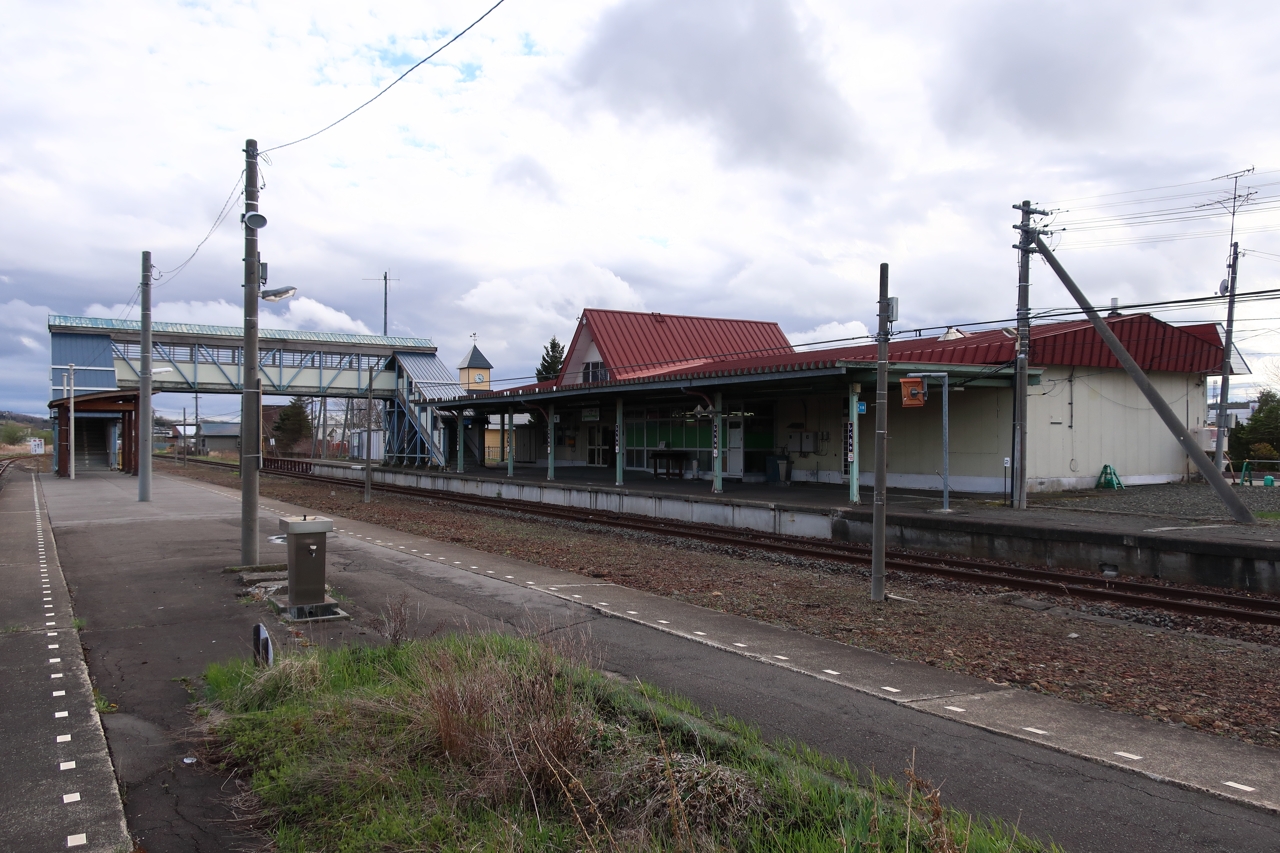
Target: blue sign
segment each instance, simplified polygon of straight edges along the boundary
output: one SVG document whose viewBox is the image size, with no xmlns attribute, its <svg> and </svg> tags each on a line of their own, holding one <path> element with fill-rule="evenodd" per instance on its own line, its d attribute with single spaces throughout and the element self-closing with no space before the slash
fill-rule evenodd
<svg viewBox="0 0 1280 853">
<path fill-rule="evenodd" d="M 867 414 L 867 403 L 860 400 L 857 404 L 857 414 Z"/>
</svg>

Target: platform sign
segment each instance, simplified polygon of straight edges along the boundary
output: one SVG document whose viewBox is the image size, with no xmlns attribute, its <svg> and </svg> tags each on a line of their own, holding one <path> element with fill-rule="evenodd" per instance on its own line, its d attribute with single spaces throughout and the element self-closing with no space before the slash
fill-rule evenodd
<svg viewBox="0 0 1280 853">
<path fill-rule="evenodd" d="M 857 413 L 861 415 L 867 413 L 867 403 L 864 401 L 859 401 L 857 404 Z"/>
<path fill-rule="evenodd" d="M 615 455 L 621 452 L 623 429 L 623 425 L 619 423 L 615 425 Z"/>
<path fill-rule="evenodd" d="M 44 439 L 34 437 L 29 439 L 30 454 L 34 455 L 43 455 L 45 452 Z"/>
<path fill-rule="evenodd" d="M 718 417 L 713 420 L 712 427 L 712 458 L 719 458 L 719 419 Z"/>
<path fill-rule="evenodd" d="M 845 447 L 848 462 L 852 463 L 854 460 L 854 432 L 855 426 L 853 422 L 847 424 L 846 432 Z M 864 404 L 859 403 L 860 410 Z"/>
</svg>

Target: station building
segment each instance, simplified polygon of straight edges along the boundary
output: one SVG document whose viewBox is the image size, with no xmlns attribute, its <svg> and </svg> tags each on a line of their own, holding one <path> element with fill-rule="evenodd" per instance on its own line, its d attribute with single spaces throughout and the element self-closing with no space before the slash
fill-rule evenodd
<svg viewBox="0 0 1280 853">
<path fill-rule="evenodd" d="M 466 396 L 431 401 L 467 430 L 498 432 L 498 453 L 487 453 L 490 465 L 545 467 L 552 479 L 556 467 L 599 468 L 601 481 L 623 482 L 627 471 L 658 476 L 710 479 L 719 453 L 724 478 L 746 482 L 849 484 L 851 468 L 862 487 L 873 485 L 876 344 L 799 351 L 791 345 L 776 323 L 593 309 L 582 313 L 559 375 L 553 380 L 495 392 L 473 379 Z M 1104 465 L 1111 465 L 1127 484 L 1178 482 L 1193 478 L 1196 469 L 1087 320 L 1032 326 L 1028 439 L 1028 487 L 1032 492 L 1093 488 Z M 888 486 L 897 488 L 942 489 L 942 413 L 940 380 L 926 378 L 927 402 L 915 407 L 903 406 L 903 380 L 920 373 L 948 374 L 951 489 L 996 494 L 1009 490 L 1016 338 L 1013 328 L 967 333 L 951 328 L 942 336 L 900 338 L 890 343 Z M 1175 326 L 1146 314 L 1112 315 L 1105 320 L 1191 431 L 1208 447 L 1206 375 L 1221 370 L 1223 347 L 1216 325 Z M 492 444 L 494 439 L 477 436 L 457 445 Z"/>
</svg>

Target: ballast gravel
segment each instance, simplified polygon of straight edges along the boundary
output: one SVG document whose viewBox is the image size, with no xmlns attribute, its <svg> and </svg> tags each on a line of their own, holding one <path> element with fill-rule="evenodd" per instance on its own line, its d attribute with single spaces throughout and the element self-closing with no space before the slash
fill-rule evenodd
<svg viewBox="0 0 1280 853">
<path fill-rule="evenodd" d="M 550 521 L 512 511 L 483 509 L 375 492 L 373 504 L 362 504 L 359 490 L 263 476 L 261 495 L 320 511 L 608 581 L 1003 684 L 1272 747 L 1280 747 L 1280 629 L 1040 595 L 1032 610 L 1023 594 L 997 586 L 975 586 L 922 575 L 889 572 L 888 591 L 914 601 L 870 602 L 867 573 L 845 566 L 579 523 Z M 156 470 L 230 486 L 239 484 L 234 472 L 192 466 L 185 469 L 157 459 Z"/>
</svg>

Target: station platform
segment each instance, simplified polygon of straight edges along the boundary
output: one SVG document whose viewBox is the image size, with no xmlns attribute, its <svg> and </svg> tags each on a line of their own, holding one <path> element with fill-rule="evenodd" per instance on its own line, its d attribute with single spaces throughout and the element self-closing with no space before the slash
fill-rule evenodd
<svg viewBox="0 0 1280 853">
<path fill-rule="evenodd" d="M 1273 520 L 1246 526 L 1218 516 L 1191 517 L 1139 512 L 1073 509 L 1034 499 L 1027 510 L 1015 510 L 986 495 L 952 495 L 949 513 L 941 512 L 941 493 L 890 490 L 887 502 L 887 531 L 889 547 L 1092 571 L 1114 570 L 1124 575 L 1280 594 L 1280 525 Z M 517 466 L 511 478 L 504 468 L 471 469 L 463 473 L 380 467 L 373 469 L 374 482 L 581 508 L 590 511 L 623 513 L 841 541 L 870 542 L 873 492 L 863 485 L 860 504 L 850 503 L 848 486 L 816 483 L 768 484 L 725 480 L 722 494 L 713 494 L 711 481 L 655 478 L 647 472 L 627 471 L 623 487 L 614 484 L 614 470 L 581 466 L 557 467 L 554 481 L 547 480 L 546 468 Z M 328 476 L 363 480 L 363 466 L 347 462 L 312 460 L 311 471 Z M 1200 497 L 1197 507 L 1214 506 Z"/>
<path fill-rule="evenodd" d="M 421 632 L 491 629 L 580 636 L 599 666 L 625 679 L 638 678 L 755 725 L 765 737 L 802 741 L 839 760 L 889 773 L 915 760 L 917 772 L 942 782 L 946 804 L 1020 825 L 1023 831 L 1073 851 L 1272 851 L 1280 848 L 1280 767 L 1274 751 L 998 685 L 548 567 L 339 517 L 329 544 L 329 582 L 354 620 L 290 630 L 271 617 L 265 604 L 245 606 L 235 595 L 243 588 L 222 568 L 239 562 L 239 493 L 216 485 L 158 475 L 151 504 L 136 504 L 136 480 L 104 472 L 69 482 L 42 478 L 40 486 L 88 655 L 89 675 L 120 711 L 103 717 L 134 838 L 150 852 L 229 849 L 239 843 L 227 803 L 228 781 L 197 759 L 188 764 L 188 690 L 209 662 L 250 654 L 251 625 L 265 621 L 279 646 L 370 642 L 380 610 L 403 595 L 418 610 Z M 315 511 L 265 498 L 259 506 L 262 562 L 281 562 L 285 546 L 272 541 L 279 517 Z"/>
</svg>

